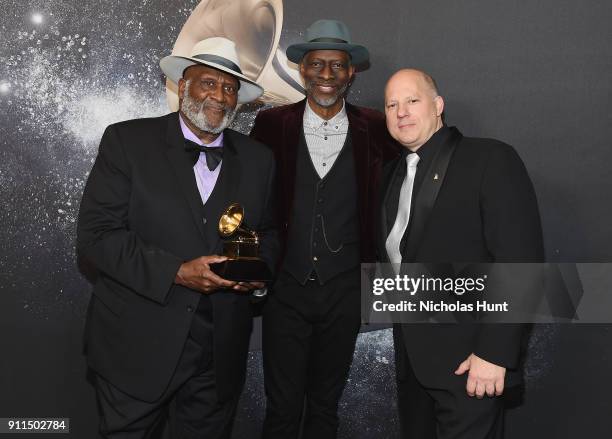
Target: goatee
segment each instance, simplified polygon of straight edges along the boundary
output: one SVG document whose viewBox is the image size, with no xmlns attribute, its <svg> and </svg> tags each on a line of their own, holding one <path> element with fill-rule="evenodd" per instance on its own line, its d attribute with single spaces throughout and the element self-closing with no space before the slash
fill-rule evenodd
<svg viewBox="0 0 612 439">
<path fill-rule="evenodd" d="M 316 103 L 322 107 L 328 108 L 334 105 L 344 94 L 348 88 L 349 83 L 345 83 L 342 87 L 337 90 L 335 94 L 327 98 L 324 98 L 318 95 L 314 92 L 317 82 L 315 81 L 309 81 L 305 83 L 305 88 L 307 92 L 307 96 L 311 97 Z"/>
</svg>

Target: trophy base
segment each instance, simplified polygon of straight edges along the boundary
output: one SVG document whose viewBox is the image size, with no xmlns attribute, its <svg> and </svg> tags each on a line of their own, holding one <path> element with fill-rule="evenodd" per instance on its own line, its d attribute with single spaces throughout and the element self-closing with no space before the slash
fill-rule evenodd
<svg viewBox="0 0 612 439">
<path fill-rule="evenodd" d="M 257 282 L 268 282 L 272 280 L 272 274 L 263 260 L 255 258 L 250 259 L 244 258 L 238 259 L 229 259 L 223 262 L 209 265 L 212 271 L 219 276 L 225 279 L 234 281 Z"/>
</svg>

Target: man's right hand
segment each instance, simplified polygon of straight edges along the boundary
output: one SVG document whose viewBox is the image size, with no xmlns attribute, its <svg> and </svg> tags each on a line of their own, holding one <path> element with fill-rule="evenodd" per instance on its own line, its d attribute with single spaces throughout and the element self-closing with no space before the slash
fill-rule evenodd
<svg viewBox="0 0 612 439">
<path fill-rule="evenodd" d="M 219 263 L 228 259 L 225 256 L 211 255 L 209 256 L 202 256 L 192 260 L 183 263 L 180 267 L 175 277 L 175 283 L 201 292 L 207 294 L 219 289 L 228 288 L 233 288 L 238 283 L 224 279 L 215 274 L 210 268 L 210 264 Z"/>
</svg>

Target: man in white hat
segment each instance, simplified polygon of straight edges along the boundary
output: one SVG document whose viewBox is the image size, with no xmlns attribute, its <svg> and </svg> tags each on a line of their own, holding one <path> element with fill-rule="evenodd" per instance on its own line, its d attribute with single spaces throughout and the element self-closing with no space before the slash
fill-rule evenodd
<svg viewBox="0 0 612 439">
<path fill-rule="evenodd" d="M 223 38 L 211 38 L 197 43 L 188 57 L 168 56 L 160 64 L 167 77 L 178 84 L 180 111 L 158 118 L 133 120 L 109 126 L 104 133 L 97 158 L 86 185 L 79 214 L 77 243 L 79 252 L 98 272 L 89 308 L 85 338 L 85 350 L 93 376 L 101 419 L 99 431 L 102 438 L 146 438 L 169 410 L 172 438 L 229 438 L 236 406 L 243 385 L 252 323 L 248 291 L 265 286 L 260 283 L 236 282 L 221 278 L 210 269 L 212 264 L 224 261 L 218 227 L 220 216 L 232 202 L 244 207 L 246 223 L 260 235 L 260 256 L 271 268 L 276 264 L 277 244 L 272 216 L 274 165 L 273 153 L 257 142 L 228 128 L 235 114 L 237 103 L 248 102 L 263 94 L 261 88 L 242 74 L 233 42 Z"/>
<path fill-rule="evenodd" d="M 375 262 L 375 221 L 378 187 L 384 158 L 395 154 L 392 141 L 385 128 L 384 117 L 380 112 L 346 103 L 344 97 L 355 71 L 367 67 L 369 55 L 366 48 L 352 43 L 346 24 L 335 20 L 318 20 L 307 29 L 305 43 L 287 47 L 287 57 L 298 64 L 306 88 L 306 99 L 295 104 L 263 111 L 258 114 L 251 136 L 274 149 L 279 177 L 278 192 L 279 204 L 278 217 L 283 254 L 278 279 L 263 311 L 263 350 L 265 383 L 267 402 L 263 435 L 265 439 L 292 439 L 298 437 L 302 416 L 305 412 L 303 439 L 330 439 L 336 437 L 338 425 L 337 407 L 347 378 L 360 325 L 360 262 Z"/>
</svg>

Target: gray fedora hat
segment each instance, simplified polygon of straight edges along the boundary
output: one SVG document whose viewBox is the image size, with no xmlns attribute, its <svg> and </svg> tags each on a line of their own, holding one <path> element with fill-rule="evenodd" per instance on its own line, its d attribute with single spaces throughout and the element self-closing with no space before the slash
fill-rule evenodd
<svg viewBox="0 0 612 439">
<path fill-rule="evenodd" d="M 358 66 L 366 64 L 369 59 L 369 52 L 364 46 L 352 44 L 349 29 L 343 22 L 336 20 L 322 19 L 315 22 L 308 27 L 306 31 L 306 43 L 295 44 L 288 47 L 286 51 L 287 58 L 292 62 L 299 63 L 307 52 L 315 50 L 339 50 L 347 52 L 350 55 L 352 64 Z"/>
</svg>

